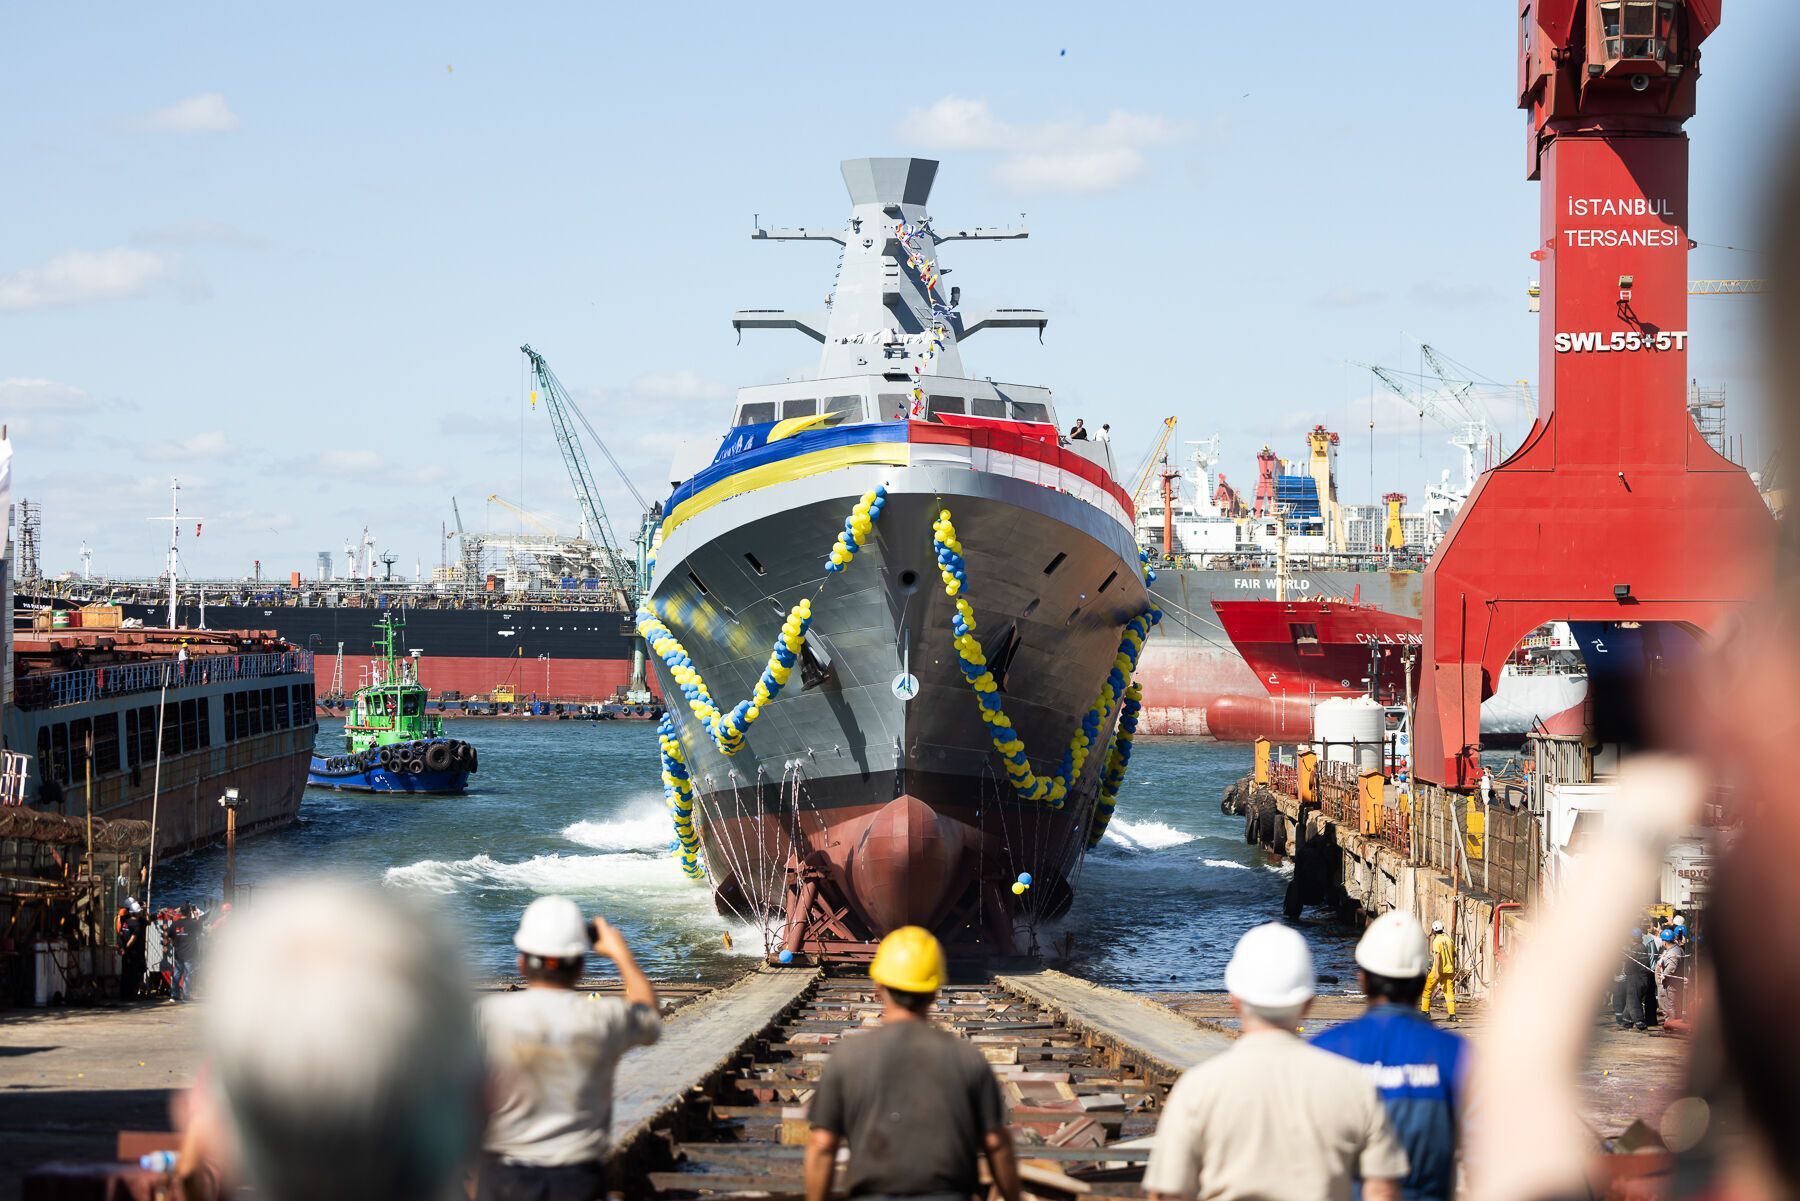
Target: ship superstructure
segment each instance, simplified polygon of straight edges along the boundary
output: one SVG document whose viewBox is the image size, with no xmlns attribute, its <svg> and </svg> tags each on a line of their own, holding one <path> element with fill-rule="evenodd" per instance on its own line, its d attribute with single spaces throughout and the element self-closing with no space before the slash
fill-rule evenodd
<svg viewBox="0 0 1800 1201">
<path fill-rule="evenodd" d="M 854 209 L 838 230 L 756 229 L 756 239 L 836 242 L 843 254 L 829 307 L 817 314 L 755 309 L 734 315 L 736 329 L 794 329 L 822 344 L 816 379 L 743 388 L 709 463 L 682 476 L 667 503 L 642 623 L 673 728 L 663 747 L 684 861 L 709 875 L 721 909 L 765 924 L 773 946 L 791 953 L 859 954 L 894 926 L 923 923 L 967 951 L 1004 955 L 1028 948 L 1036 921 L 1067 909 L 1081 858 L 1104 818 L 1122 765 L 1113 729 L 1132 708 L 1127 677 L 1152 618 L 1127 495 L 1104 442 L 1061 443 L 1050 391 L 968 374 L 961 343 L 986 328 L 1044 328 L 1035 309 L 965 310 L 943 281 L 937 247 L 961 239 L 1023 237 L 1019 231 L 937 229 L 924 208 L 937 165 L 921 159 L 855 159 L 842 165 Z"/>
</svg>

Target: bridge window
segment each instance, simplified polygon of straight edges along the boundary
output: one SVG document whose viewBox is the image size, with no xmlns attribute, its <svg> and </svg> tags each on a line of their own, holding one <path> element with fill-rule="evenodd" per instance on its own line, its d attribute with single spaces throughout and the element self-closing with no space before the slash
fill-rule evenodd
<svg viewBox="0 0 1800 1201">
<path fill-rule="evenodd" d="M 1034 402 L 1012 401 L 1011 406 L 1014 420 L 1047 423 L 1051 420 L 1048 406 L 1042 403 Z"/>
<path fill-rule="evenodd" d="M 78 784 L 85 780 L 88 761 L 87 747 L 91 732 L 91 720 L 83 718 L 73 722 L 70 727 L 70 762 L 69 773 L 71 781 Z"/>
<path fill-rule="evenodd" d="M 119 720 L 116 712 L 97 716 L 94 723 L 94 771 L 101 775 L 120 770 Z"/>
<path fill-rule="evenodd" d="M 776 407 L 774 401 L 745 403 L 739 410 L 735 425 L 742 426 L 772 422 L 776 419 Z"/>
<path fill-rule="evenodd" d="M 182 748 L 189 751 L 199 748 L 198 706 L 195 699 L 181 701 Z"/>
<path fill-rule="evenodd" d="M 816 415 L 817 409 L 817 402 L 815 398 L 787 399 L 781 402 L 781 419 L 788 419 Z"/>
<path fill-rule="evenodd" d="M 905 420 L 909 414 L 910 398 L 907 394 L 884 393 L 877 396 L 878 416 L 880 420 Z"/>
<path fill-rule="evenodd" d="M 928 399 L 928 417 L 936 417 L 945 413 L 961 415 L 965 413 L 965 405 L 964 398 L 957 396 L 948 396 L 930 395 Z"/>
<path fill-rule="evenodd" d="M 973 397 L 971 401 L 970 411 L 973 416 L 987 418 L 1004 419 L 1006 415 L 1006 408 L 1005 401 L 998 397 Z"/>
<path fill-rule="evenodd" d="M 829 397 L 825 402 L 825 413 L 838 415 L 841 419 L 836 424 L 845 424 L 862 420 L 863 401 L 861 396 L 850 395 Z"/>
<path fill-rule="evenodd" d="M 276 728 L 284 730 L 290 728 L 290 710 L 288 702 L 288 689 L 285 685 L 273 689 L 274 699 L 274 711 L 276 722 Z"/>
</svg>

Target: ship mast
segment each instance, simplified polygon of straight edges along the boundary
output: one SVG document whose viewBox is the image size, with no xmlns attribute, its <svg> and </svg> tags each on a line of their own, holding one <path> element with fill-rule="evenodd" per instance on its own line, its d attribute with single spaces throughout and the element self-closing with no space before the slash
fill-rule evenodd
<svg viewBox="0 0 1800 1201">
<path fill-rule="evenodd" d="M 171 532 L 168 549 L 167 571 L 168 583 L 167 628 L 177 629 L 178 591 L 178 544 L 180 524 L 179 495 L 180 488 L 178 478 L 171 477 L 171 511 L 168 519 L 171 523 Z"/>
</svg>

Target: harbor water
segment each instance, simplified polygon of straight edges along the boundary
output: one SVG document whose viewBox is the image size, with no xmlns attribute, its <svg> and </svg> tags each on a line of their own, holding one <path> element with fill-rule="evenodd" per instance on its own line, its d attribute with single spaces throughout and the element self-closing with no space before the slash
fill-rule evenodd
<svg viewBox="0 0 1800 1201">
<path fill-rule="evenodd" d="M 662 978 L 722 980 L 762 953 L 764 933 L 753 924 L 715 914 L 704 885 L 684 879 L 668 852 L 671 830 L 662 797 L 654 726 L 646 722 L 492 721 L 449 719 L 446 734 L 478 745 L 481 765 L 465 795 L 414 798 L 309 790 L 295 826 L 239 845 L 239 885 L 264 886 L 290 873 L 327 870 L 413 892 L 439 906 L 464 935 L 472 967 L 486 977 L 513 971 L 510 936 L 520 910 L 539 893 L 567 893 L 623 928 L 647 971 Z M 1218 803 L 1226 787 L 1248 767 L 1248 749 L 1201 740 L 1140 738 L 1113 822 L 1101 846 L 1089 854 L 1068 916 L 1037 931 L 1046 952 L 1072 947 L 1068 968 L 1100 982 L 1149 991 L 1221 988 L 1224 965 L 1237 936 L 1260 921 L 1278 920 L 1290 870 L 1243 841 L 1242 819 L 1223 816 Z M 154 900 L 160 906 L 190 899 L 204 905 L 221 890 L 225 853 L 215 847 L 160 868 Z M 1327 981 L 1322 991 L 1355 986 L 1350 933 L 1322 916 L 1302 924 Z M 317 746 L 341 747 L 341 720 L 322 719 Z"/>
</svg>

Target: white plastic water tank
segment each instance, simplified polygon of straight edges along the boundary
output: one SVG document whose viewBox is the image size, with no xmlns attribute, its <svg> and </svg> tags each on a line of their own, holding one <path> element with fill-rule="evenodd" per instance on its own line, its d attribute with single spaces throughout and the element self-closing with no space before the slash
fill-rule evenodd
<svg viewBox="0 0 1800 1201">
<path fill-rule="evenodd" d="M 1381 769 L 1386 728 L 1384 710 L 1378 703 L 1366 697 L 1351 698 L 1330 698 L 1320 702 L 1314 709 L 1314 734 L 1321 758 L 1331 762 L 1355 763 L 1360 771 L 1377 771 Z"/>
<path fill-rule="evenodd" d="M 34 986 L 33 999 L 35 1007 L 43 1007 L 53 1004 L 60 1004 L 67 987 L 62 965 L 67 956 L 67 944 L 62 940 L 37 940 L 32 943 L 34 970 Z"/>
</svg>

